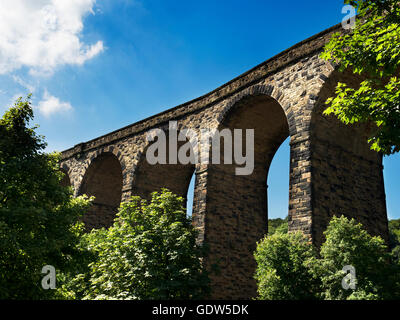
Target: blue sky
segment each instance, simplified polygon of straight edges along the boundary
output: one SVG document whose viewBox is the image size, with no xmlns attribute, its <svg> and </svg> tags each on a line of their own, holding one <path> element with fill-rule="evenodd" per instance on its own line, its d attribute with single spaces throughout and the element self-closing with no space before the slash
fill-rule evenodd
<svg viewBox="0 0 400 320">
<path fill-rule="evenodd" d="M 311 0 L 303 1 L 231 0 L 227 1 L 129 0 L 5 0 L 0 5 L 0 105 L 0 112 L 4 111 L 17 96 L 33 92 L 32 102 L 35 107 L 35 122 L 40 125 L 39 132 L 46 136 L 49 151 L 66 149 L 78 143 L 86 141 L 202 95 L 210 91 L 287 48 L 341 21 L 344 16 L 341 12 L 343 4 L 340 0 L 315 1 Z M 268 179 L 269 189 L 269 217 L 283 217 L 287 214 L 289 151 L 287 142 L 282 145 L 273 161 Z M 386 186 L 388 212 L 390 218 L 400 218 L 400 198 L 398 192 L 400 185 L 400 155 L 384 158 L 384 174 Z"/>
</svg>

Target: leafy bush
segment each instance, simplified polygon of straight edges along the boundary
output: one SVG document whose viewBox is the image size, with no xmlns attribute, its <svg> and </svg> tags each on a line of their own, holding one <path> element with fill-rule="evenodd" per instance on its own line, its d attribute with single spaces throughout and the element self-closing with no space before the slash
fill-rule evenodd
<svg viewBox="0 0 400 320">
<path fill-rule="evenodd" d="M 264 300 L 282 300 L 311 299 L 315 298 L 315 290 L 317 282 L 313 275 L 308 263 L 312 263 L 315 254 L 312 247 L 301 233 L 277 233 L 266 237 L 257 244 L 257 248 L 254 255 L 257 263 L 255 278 L 258 284 L 259 299 Z"/>
<path fill-rule="evenodd" d="M 321 247 L 320 254 L 318 261 L 317 273 L 320 275 L 322 284 L 321 289 L 321 296 L 325 299 L 354 299 L 362 297 L 370 299 L 390 299 L 397 295 L 399 287 L 398 278 L 399 269 L 391 262 L 391 258 L 387 247 L 383 239 L 379 237 L 374 237 L 368 234 L 361 224 L 357 223 L 354 219 L 350 220 L 342 216 L 340 218 L 333 217 L 325 233 L 326 240 Z M 356 272 L 356 290 L 344 290 L 341 282 L 346 273 L 341 270 L 345 265 L 350 265 L 354 267 Z"/>
<path fill-rule="evenodd" d="M 386 299 L 400 299 L 400 264 L 389 251 L 384 241 L 379 237 L 372 237 L 354 219 L 350 220 L 343 216 L 332 218 L 325 233 L 325 240 L 320 249 L 318 256 L 311 245 L 299 233 L 276 233 L 263 239 L 258 245 L 255 254 L 257 265 L 255 277 L 258 284 L 259 299 L 302 299 L 313 298 L 333 300 Z M 355 289 L 342 287 L 342 281 L 349 274 L 342 269 L 346 266 L 352 266 L 355 270 Z"/>
<path fill-rule="evenodd" d="M 113 226 L 108 229 L 93 230 L 84 237 L 84 243 L 89 251 L 93 252 L 95 259 L 89 266 L 89 274 L 80 274 L 68 285 L 79 294 L 83 294 L 83 299 L 200 299 L 209 293 L 208 276 L 202 267 L 201 258 L 204 254 L 204 248 L 196 244 L 196 232 L 190 221 L 186 216 L 186 211 L 183 206 L 183 200 L 165 189 L 161 192 L 153 193 L 150 203 L 137 197 L 132 197 L 129 202 L 122 203 Z"/>
<path fill-rule="evenodd" d="M 389 220 L 388 224 L 389 230 L 389 248 L 393 250 L 395 247 L 400 246 L 400 219 L 396 219 L 398 220 Z"/>
</svg>

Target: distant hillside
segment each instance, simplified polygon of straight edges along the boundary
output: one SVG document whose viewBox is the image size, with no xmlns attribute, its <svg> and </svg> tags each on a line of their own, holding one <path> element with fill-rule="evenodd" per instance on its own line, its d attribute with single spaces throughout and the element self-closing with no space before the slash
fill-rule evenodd
<svg viewBox="0 0 400 320">
<path fill-rule="evenodd" d="M 395 247 L 400 246 L 400 219 L 396 219 L 398 220 L 389 220 L 389 243 L 390 249 L 394 249 Z"/>
<path fill-rule="evenodd" d="M 271 235 L 277 232 L 283 233 L 287 233 L 288 231 L 288 217 L 284 218 L 286 219 L 277 218 L 275 219 L 268 219 L 268 235 Z"/>
</svg>

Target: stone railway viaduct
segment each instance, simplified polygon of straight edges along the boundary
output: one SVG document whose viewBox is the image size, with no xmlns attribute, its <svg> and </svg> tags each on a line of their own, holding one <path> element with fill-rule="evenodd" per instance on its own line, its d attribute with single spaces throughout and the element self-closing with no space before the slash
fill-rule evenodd
<svg viewBox="0 0 400 320">
<path fill-rule="evenodd" d="M 356 85 L 361 81 L 350 72 L 339 72 L 336 66 L 319 58 L 319 54 L 333 32 L 340 31 L 340 24 L 299 43 L 207 94 L 161 113 L 64 151 L 62 155 L 61 168 L 66 175 L 63 183 L 73 186 L 76 195 L 84 194 L 96 196 L 95 204 L 83 219 L 89 229 L 111 225 L 118 205 L 135 194 L 147 198 L 150 192 L 166 187 L 185 198 L 191 178 L 195 173 L 195 186 L 192 217 L 194 226 L 199 230 L 199 241 L 206 241 L 211 249 L 205 262 L 206 267 L 218 262 L 222 273 L 212 276 L 213 299 L 246 299 L 256 296 L 256 286 L 253 277 L 256 264 L 252 255 L 258 241 L 267 232 L 267 177 L 270 164 L 276 151 L 286 138 L 290 136 L 289 230 L 302 230 L 317 247 L 321 244 L 325 227 L 332 216 L 340 214 L 355 218 L 364 224 L 370 233 L 387 238 L 388 230 L 381 155 L 370 150 L 366 138 L 368 128 L 364 126 L 345 126 L 334 117 L 322 116 L 325 100 L 334 94 L 336 84 L 340 81 Z M 145 133 L 154 128 L 168 129 L 168 122 L 177 120 L 178 128 L 255 129 L 254 148 L 255 164 L 253 174 L 246 176 L 234 175 L 234 165 L 199 164 L 195 165 L 149 165 L 144 157 L 149 144 Z"/>
</svg>

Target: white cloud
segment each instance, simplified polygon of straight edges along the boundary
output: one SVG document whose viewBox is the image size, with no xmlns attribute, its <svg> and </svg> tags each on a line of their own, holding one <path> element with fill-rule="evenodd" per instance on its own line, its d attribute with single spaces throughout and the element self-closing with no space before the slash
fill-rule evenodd
<svg viewBox="0 0 400 320">
<path fill-rule="evenodd" d="M 90 45 L 81 42 L 80 37 L 83 27 L 83 19 L 88 14 L 94 14 L 93 7 L 96 0 L 0 0 L 0 74 L 5 74 L 23 67 L 28 67 L 31 74 L 51 74 L 59 66 L 68 64 L 79 65 L 92 58 L 104 50 L 102 40 Z"/>
<path fill-rule="evenodd" d="M 57 113 L 63 113 L 68 112 L 74 110 L 69 102 L 64 102 L 60 101 L 57 97 L 50 95 L 46 89 L 43 96 L 43 100 L 39 102 L 37 107 L 40 113 L 42 113 L 45 117 L 49 117 L 54 114 Z"/>
</svg>

